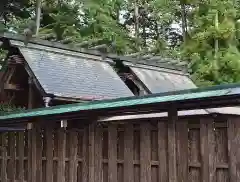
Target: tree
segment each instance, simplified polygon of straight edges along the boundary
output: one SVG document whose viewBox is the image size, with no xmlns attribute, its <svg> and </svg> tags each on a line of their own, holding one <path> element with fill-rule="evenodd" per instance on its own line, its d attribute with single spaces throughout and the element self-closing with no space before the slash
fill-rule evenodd
<svg viewBox="0 0 240 182">
<path fill-rule="evenodd" d="M 108 45 L 108 51 L 119 54 L 126 54 L 140 51 L 144 54 L 150 54 L 159 55 L 167 57 L 175 57 L 187 60 L 194 80 L 200 85 L 218 84 L 228 82 L 235 82 L 239 81 L 239 65 L 238 61 L 240 45 L 240 24 L 238 20 L 240 19 L 240 2 L 229 0 L 215 0 L 211 1 L 205 0 L 200 1 L 194 0 L 174 0 L 170 1 L 162 0 L 101 0 L 75 1 L 63 0 L 59 1 L 55 0 L 42 0 L 42 15 L 40 24 L 39 35 L 40 38 L 86 48 L 102 44 Z M 22 33 L 24 28 L 30 19 L 35 16 L 35 1 L 25 1 L 13 0 L 13 4 L 10 5 L 16 8 L 12 13 L 6 9 L 3 18 L 8 13 L 8 18 L 3 19 L 8 31 L 13 30 L 17 33 Z M 9 2 L 5 0 L 5 7 L 11 10 Z M 16 10 L 19 3 L 21 4 L 22 9 Z"/>
<path fill-rule="evenodd" d="M 238 72 L 240 71 L 238 57 L 240 53 L 237 47 L 239 43 L 236 38 L 236 8 L 231 0 L 226 1 L 220 0 L 222 1 L 211 1 L 210 5 L 207 1 L 199 2 L 195 4 L 194 16 L 192 20 L 193 21 L 192 25 L 190 33 L 190 37 L 187 43 L 183 48 L 184 52 L 184 57 L 188 59 L 190 62 L 194 79 L 201 84 L 219 84 L 229 82 L 238 82 L 239 80 Z"/>
</svg>

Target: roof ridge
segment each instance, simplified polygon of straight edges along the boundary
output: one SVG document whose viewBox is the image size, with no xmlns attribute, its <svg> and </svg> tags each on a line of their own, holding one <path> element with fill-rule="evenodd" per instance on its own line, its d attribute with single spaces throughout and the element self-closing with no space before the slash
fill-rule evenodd
<svg viewBox="0 0 240 182">
<path fill-rule="evenodd" d="M 172 70 L 180 71 L 184 73 L 187 73 L 187 68 L 182 65 L 174 65 L 173 63 L 167 62 L 161 62 L 163 63 L 156 61 L 157 62 L 143 60 L 139 61 L 136 61 L 136 58 L 131 57 L 127 56 L 121 56 L 116 54 L 108 53 L 106 57 L 107 58 L 114 60 L 119 60 L 128 62 L 132 63 L 137 62 L 137 64 L 141 65 L 145 65 L 163 68 L 167 69 Z M 72 51 L 78 53 L 88 54 L 90 55 L 102 57 L 102 53 L 100 51 L 89 49 L 76 47 L 75 45 L 71 44 L 65 45 L 61 43 L 57 42 L 53 42 L 37 38 L 32 38 L 29 42 L 29 43 L 36 44 L 41 46 L 45 46 L 53 48 L 60 49 L 68 51 Z M 24 37 L 25 36 L 11 33 L 5 33 L 7 32 L 0 34 L 0 40 L 9 40 L 24 41 Z M 165 59 L 167 58 L 163 57 L 161 58 Z"/>
</svg>

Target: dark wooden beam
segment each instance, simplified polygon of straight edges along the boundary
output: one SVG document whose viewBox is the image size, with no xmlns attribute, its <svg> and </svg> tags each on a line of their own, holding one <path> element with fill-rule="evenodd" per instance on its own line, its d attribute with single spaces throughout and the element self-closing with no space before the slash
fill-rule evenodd
<svg viewBox="0 0 240 182">
<path fill-rule="evenodd" d="M 35 76 L 28 64 L 25 64 L 24 67 L 26 71 L 29 76 L 30 78 L 31 76 L 31 80 L 33 81 L 31 81 L 34 86 L 35 84 L 35 86 L 40 93 L 42 95 L 46 95 L 46 94 L 43 88 L 36 77 Z"/>
<path fill-rule="evenodd" d="M 4 85 L 4 89 L 7 90 L 11 90 L 20 91 L 25 90 L 19 86 L 21 85 L 16 84 L 13 84 L 5 83 Z"/>
<path fill-rule="evenodd" d="M 14 55 L 10 57 L 14 60 L 15 65 L 16 64 L 23 64 L 24 60 L 24 58 L 19 55 Z"/>
<path fill-rule="evenodd" d="M 84 41 L 80 43 L 75 44 L 75 46 L 80 47 L 88 46 L 88 45 L 96 43 L 102 40 L 100 39 L 96 39 L 98 40 L 92 40 Z"/>
<path fill-rule="evenodd" d="M 32 109 L 33 107 L 34 96 L 32 95 L 34 94 L 33 89 L 33 81 L 31 77 L 29 77 L 28 82 L 29 89 L 28 98 L 28 109 Z"/>
<path fill-rule="evenodd" d="M 181 62 L 183 61 L 179 62 L 175 65 L 180 66 L 184 66 L 182 67 L 186 66 L 185 67 L 189 64 L 186 62 Z"/>
<path fill-rule="evenodd" d="M 149 59 L 146 59 L 146 61 L 160 61 L 165 59 L 161 56 L 152 56 L 154 57 L 150 57 Z"/>
<path fill-rule="evenodd" d="M 69 98 L 65 97 L 53 96 L 55 97 L 51 99 L 53 99 L 54 102 L 54 100 L 59 101 L 70 102 L 74 102 L 79 103 L 79 102 L 83 103 L 92 101 L 94 100 L 88 100 L 84 99 L 86 100 L 79 98 Z"/>
<path fill-rule="evenodd" d="M 177 167 L 176 160 L 177 162 L 176 149 L 176 123 L 178 119 L 178 113 L 176 108 L 172 107 L 171 107 L 168 112 L 168 121 L 167 126 L 168 124 L 168 155 L 169 153 L 168 160 L 168 170 L 169 182 L 177 182 L 177 170 L 176 165 Z"/>
<path fill-rule="evenodd" d="M 134 53 L 126 55 L 127 57 L 131 57 L 134 58 L 139 56 L 143 53 L 139 52 L 135 52 L 137 53 Z"/>
<path fill-rule="evenodd" d="M 105 44 L 103 44 L 99 45 L 93 46 L 89 48 L 90 50 L 95 49 L 93 50 L 106 49 L 109 47 Z"/>
<path fill-rule="evenodd" d="M 6 79 L 6 83 L 9 84 L 11 79 L 15 72 L 16 68 L 15 66 L 13 67 L 9 67 L 9 71 L 6 76 L 7 78 Z"/>
</svg>

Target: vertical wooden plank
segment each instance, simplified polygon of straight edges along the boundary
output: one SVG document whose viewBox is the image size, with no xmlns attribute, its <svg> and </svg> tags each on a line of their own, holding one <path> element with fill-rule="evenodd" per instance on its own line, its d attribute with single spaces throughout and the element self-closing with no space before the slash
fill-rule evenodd
<svg viewBox="0 0 240 182">
<path fill-rule="evenodd" d="M 235 137 L 233 141 L 234 141 L 234 144 L 232 145 L 236 145 L 233 147 L 235 147 L 236 155 L 236 181 L 239 182 L 240 180 L 240 127 L 239 118 L 235 118 L 234 120 L 235 126 Z"/>
<path fill-rule="evenodd" d="M 19 132 L 18 135 L 18 150 L 17 148 L 19 155 L 19 170 L 18 168 L 19 174 L 19 178 L 20 182 L 24 182 L 24 132 Z"/>
<path fill-rule="evenodd" d="M 96 126 L 95 135 L 96 133 L 95 142 L 95 172 L 94 170 L 95 174 L 95 181 L 102 182 L 103 180 L 103 171 L 102 154 L 102 141 L 103 137 L 102 128 L 100 126 Z"/>
<path fill-rule="evenodd" d="M 53 146 L 54 148 L 53 141 L 53 137 L 52 128 L 50 127 L 46 127 L 46 156 L 46 182 L 52 182 L 53 180 Z"/>
<path fill-rule="evenodd" d="M 6 133 L 2 133 L 1 135 L 2 145 L 2 150 L 1 148 L 2 156 L 1 171 L 1 182 L 7 182 L 7 177 L 6 170 L 7 166 L 6 168 L 7 164 L 7 155 L 6 144 L 7 146 L 6 139 Z"/>
<path fill-rule="evenodd" d="M 34 95 L 33 86 L 33 82 L 31 77 L 29 77 L 28 80 L 28 87 L 29 85 L 28 92 L 28 109 L 32 109 L 33 107 Z"/>
<path fill-rule="evenodd" d="M 230 182 L 236 182 L 240 181 L 240 168 L 239 170 L 240 162 L 239 164 L 240 156 L 240 149 L 239 151 L 240 145 L 240 129 L 239 118 L 229 118 L 228 121 L 228 145 L 229 163 L 229 168 Z"/>
<path fill-rule="evenodd" d="M 209 182 L 216 182 L 216 157 L 215 148 L 216 144 L 215 139 L 215 132 L 213 120 L 210 119 L 208 123 L 208 139 L 209 143 L 208 141 L 209 155 L 209 168 L 210 178 Z"/>
<path fill-rule="evenodd" d="M 177 176 L 176 159 L 176 128 L 177 116 L 177 111 L 175 108 L 171 108 L 168 113 L 168 158 L 168 172 L 169 182 L 177 182 Z"/>
<path fill-rule="evenodd" d="M 229 163 L 229 168 L 230 182 L 237 182 L 236 169 L 236 164 L 237 160 L 236 153 L 236 147 L 238 147 L 234 141 L 235 141 L 235 130 L 234 119 L 230 118 L 228 120 L 228 131 L 227 129 L 228 137 L 228 147 Z"/>
<path fill-rule="evenodd" d="M 124 144 L 124 182 L 133 182 L 134 180 L 134 175 L 133 177 L 134 172 L 133 159 L 133 125 L 131 124 L 126 124 L 125 127 Z"/>
<path fill-rule="evenodd" d="M 140 161 L 140 124 L 134 124 L 133 141 L 133 160 Z M 140 177 L 140 165 L 138 166 L 135 166 L 133 167 L 136 169 L 136 167 L 139 169 L 138 172 L 139 170 L 139 174 L 138 176 Z M 137 172 L 136 170 L 135 171 Z"/>
<path fill-rule="evenodd" d="M 188 133 L 188 160 L 190 164 L 201 164 L 201 154 L 200 137 L 200 125 L 196 123 L 196 127 L 192 128 L 190 126 Z M 188 172 L 189 180 L 191 182 L 200 182 L 201 180 L 201 170 L 202 166 L 189 166 L 189 174 Z"/>
<path fill-rule="evenodd" d="M 109 182 L 117 182 L 117 130 L 116 125 L 109 125 L 108 132 L 109 133 L 108 136 L 108 151 L 109 153 L 108 152 L 109 159 L 108 157 L 109 163 L 108 170 Z"/>
<path fill-rule="evenodd" d="M 150 182 L 151 180 L 151 130 L 149 124 L 150 123 L 141 123 L 140 126 L 140 182 Z"/>
<path fill-rule="evenodd" d="M 59 129 L 58 130 L 58 156 L 57 173 L 57 181 L 60 182 L 65 182 L 65 154 L 66 148 L 65 150 L 66 142 L 66 132 L 65 128 L 61 128 Z"/>
<path fill-rule="evenodd" d="M 36 138 L 37 133 L 37 129 L 35 128 L 37 126 L 34 126 L 34 127 L 31 131 L 32 135 L 31 133 L 31 148 L 32 146 L 31 153 L 31 174 L 32 172 L 31 176 L 32 174 L 31 178 L 31 182 L 36 182 L 37 174 L 37 165 L 36 160 L 37 162 L 37 156 L 36 154 L 37 150 L 36 146 L 36 142 L 37 136 Z"/>
<path fill-rule="evenodd" d="M 30 182 L 32 179 L 32 169 L 31 165 L 32 167 L 32 161 L 31 163 L 32 159 L 32 131 L 30 128 L 28 131 L 27 129 L 28 141 L 28 154 L 27 158 L 28 156 L 27 172 L 28 176 L 27 174 L 27 181 Z"/>
<path fill-rule="evenodd" d="M 41 128 L 36 128 L 36 133 L 35 131 L 36 138 L 35 136 L 36 142 L 35 140 L 36 146 L 36 182 L 42 182 L 42 149 L 43 151 L 42 144 L 42 135 Z"/>
<path fill-rule="evenodd" d="M 176 128 L 177 146 L 177 168 L 178 182 L 187 182 L 188 180 L 188 122 L 186 121 L 178 121 L 176 124 Z"/>
<path fill-rule="evenodd" d="M 9 176 L 10 182 L 14 182 L 15 178 L 15 134 L 14 132 L 10 132 L 9 135 L 9 140 L 10 156 L 9 165 L 6 167 L 9 167 Z"/>
<path fill-rule="evenodd" d="M 167 158 L 167 129 L 166 125 L 168 125 L 164 122 L 158 122 L 158 152 L 159 170 L 159 182 L 163 182 L 168 181 Z"/>
<path fill-rule="evenodd" d="M 70 159 L 69 176 L 69 182 L 77 182 L 77 167 L 78 163 L 77 158 L 78 136 L 76 131 L 72 130 L 70 132 L 70 143 L 71 141 L 70 148 Z"/>
<path fill-rule="evenodd" d="M 88 128 L 86 128 L 88 127 L 84 128 L 83 135 L 83 150 L 82 148 L 83 152 L 82 167 L 82 181 L 85 182 L 83 181 L 88 181 L 88 160 L 87 162 L 89 154 L 88 145 Z"/>
<path fill-rule="evenodd" d="M 95 168 L 94 169 L 95 162 L 94 164 L 95 158 L 95 152 L 97 151 L 93 150 L 96 148 L 94 148 L 95 140 L 94 141 L 95 137 L 95 129 L 93 124 L 92 123 L 89 127 L 89 150 L 88 148 L 89 154 L 89 182 L 95 182 L 94 175 L 94 170 Z"/>
<path fill-rule="evenodd" d="M 124 135 L 125 135 L 123 127 L 124 125 L 122 124 L 117 126 L 117 159 L 120 160 L 124 161 Z M 117 165 L 117 170 L 118 176 L 117 178 L 118 182 L 124 182 L 124 164 L 122 163 Z"/>
<path fill-rule="evenodd" d="M 209 175 L 208 166 L 209 160 L 208 155 L 209 151 L 208 144 L 208 128 L 207 128 L 208 126 L 206 122 L 202 121 L 201 120 L 200 127 L 200 135 L 201 151 L 202 167 L 202 181 L 205 182 L 209 182 Z"/>
<path fill-rule="evenodd" d="M 215 149 L 214 134 L 214 128 L 212 119 L 202 119 L 200 125 L 200 137 L 201 149 L 202 167 L 202 181 L 205 182 L 216 182 L 216 175 L 215 158 L 215 154 L 214 147 Z"/>
</svg>

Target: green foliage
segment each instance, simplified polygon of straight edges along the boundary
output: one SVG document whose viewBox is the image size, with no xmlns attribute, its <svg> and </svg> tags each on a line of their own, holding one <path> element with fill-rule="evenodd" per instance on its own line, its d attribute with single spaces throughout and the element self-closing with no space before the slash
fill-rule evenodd
<svg viewBox="0 0 240 182">
<path fill-rule="evenodd" d="M 4 67 L 4 60 L 6 56 L 7 52 L 7 51 L 0 48 L 0 72 Z"/>
<path fill-rule="evenodd" d="M 192 23 L 192 28 L 189 32 L 190 36 L 187 42 L 183 47 L 183 57 L 189 60 L 192 71 L 193 78 L 201 85 L 217 84 L 226 83 L 239 82 L 240 78 L 239 74 L 240 72 L 239 61 L 239 57 L 240 53 L 238 48 L 239 42 L 237 38 L 237 18 L 236 20 L 237 10 L 232 1 L 229 0 L 225 1 L 222 0 L 218 1 L 211 1 L 211 3 L 208 1 L 199 2 L 194 10 L 194 14 L 192 20 L 195 23 Z M 216 14 L 218 14 L 218 18 L 216 21 Z"/>
<path fill-rule="evenodd" d="M 25 110 L 25 108 L 22 108 L 18 107 L 8 104 L 4 103 L 0 103 L 0 115 L 2 115 L 6 114 L 10 112 L 21 111 Z"/>
<path fill-rule="evenodd" d="M 146 53 L 150 53 L 167 57 L 180 58 L 188 61 L 191 72 L 193 78 L 199 86 L 225 83 L 240 82 L 239 52 L 240 46 L 240 10 L 240 2 L 229 0 L 215 0 L 211 1 L 205 0 L 200 1 L 194 0 L 152 0 L 148 1 L 142 0 L 88 0 L 82 1 L 78 0 L 74 1 L 64 0 L 59 1 L 55 0 L 43 0 L 42 7 L 42 11 L 41 26 L 39 34 L 40 38 L 77 46 L 85 41 L 90 42 L 84 47 L 93 46 L 96 44 L 108 44 L 111 52 L 121 54 L 133 53 L 139 49 Z M 26 0 L 23 1 L 15 0 L 11 5 L 5 0 L 6 11 L 0 16 L 4 17 L 8 15 L 0 26 L 0 30 L 13 30 L 18 33 L 22 33 L 30 19 L 34 17 L 35 12 L 34 1 Z M 134 34 L 138 24 L 139 37 Z M 138 23 L 135 10 L 138 6 Z M 179 27 L 172 27 L 173 23 L 179 25 Z M 8 13 L 12 10 L 13 13 Z"/>
</svg>

